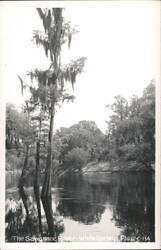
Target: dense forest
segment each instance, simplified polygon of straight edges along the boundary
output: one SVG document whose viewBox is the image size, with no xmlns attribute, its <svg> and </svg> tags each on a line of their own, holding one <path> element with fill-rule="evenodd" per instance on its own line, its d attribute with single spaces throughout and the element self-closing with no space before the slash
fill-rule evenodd
<svg viewBox="0 0 161 250">
<path fill-rule="evenodd" d="M 142 96 L 140 98 L 135 95 L 132 96 L 129 102 L 126 99 L 119 95 L 114 98 L 114 102 L 105 108 L 112 110 L 112 114 L 107 122 L 107 128 L 105 134 L 99 129 L 94 121 L 82 121 L 68 128 L 62 127 L 55 132 L 53 136 L 53 169 L 60 174 L 66 171 L 80 171 L 88 162 L 108 162 L 112 165 L 116 164 L 117 162 L 124 163 L 124 170 L 126 170 L 129 163 L 141 169 L 144 167 L 150 170 L 154 163 L 155 159 L 155 86 L 152 81 L 145 89 Z M 39 159 L 42 173 L 44 169 L 47 152 L 47 145 L 48 119 L 43 118 L 41 122 L 41 132 L 40 131 L 39 117 L 32 116 L 25 107 L 20 111 L 17 110 L 13 104 L 7 104 L 6 109 L 6 169 L 9 170 L 22 169 L 23 162 L 25 158 L 27 146 L 29 145 L 28 160 L 28 167 L 30 171 L 34 171 L 36 162 L 36 144 L 38 137 L 38 133 L 41 133 L 41 137 L 39 152 Z"/>
</svg>

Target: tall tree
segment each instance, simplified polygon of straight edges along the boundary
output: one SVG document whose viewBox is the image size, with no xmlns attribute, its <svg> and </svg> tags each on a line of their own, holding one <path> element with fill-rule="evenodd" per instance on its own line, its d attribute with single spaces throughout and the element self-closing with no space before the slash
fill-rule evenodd
<svg viewBox="0 0 161 250">
<path fill-rule="evenodd" d="M 42 200 L 47 220 L 49 232 L 52 237 L 54 233 L 54 225 L 52 216 L 51 197 L 51 184 L 52 176 L 53 154 L 53 136 L 54 120 L 56 111 L 59 106 L 65 101 L 70 101 L 74 99 L 73 95 L 69 94 L 66 88 L 66 83 L 71 83 L 73 88 L 76 81 L 77 75 L 81 73 L 83 69 L 85 61 L 84 57 L 79 58 L 74 61 L 70 61 L 67 65 L 63 65 L 61 61 L 61 57 L 63 46 L 67 43 L 69 48 L 71 43 L 72 37 L 77 31 L 71 27 L 70 23 L 65 22 L 63 15 L 63 9 L 59 8 L 45 9 L 37 8 L 37 11 L 42 22 L 44 30 L 44 32 L 34 31 L 33 39 L 37 46 L 42 46 L 46 56 L 49 60 L 49 67 L 45 70 L 40 70 L 36 68 L 28 73 L 33 83 L 30 87 L 31 95 L 31 99 L 30 101 L 40 107 L 41 111 L 45 113 L 48 117 L 49 123 L 48 139 L 47 148 L 47 154 L 45 174 L 41 195 Z M 22 89 L 24 87 L 22 81 Z M 37 85 L 34 84 L 36 80 Z"/>
<path fill-rule="evenodd" d="M 51 196 L 51 187 L 52 165 L 52 149 L 53 133 L 54 119 L 57 106 L 65 100 L 73 100 L 73 96 L 68 94 L 65 88 L 65 82 L 71 82 L 73 87 L 75 82 L 78 74 L 82 72 L 84 66 L 85 58 L 79 58 L 75 61 L 71 61 L 68 65 L 63 66 L 61 62 L 61 57 L 62 47 L 66 42 L 70 48 L 70 46 L 72 35 L 76 33 L 75 29 L 70 26 L 70 23 L 66 23 L 62 15 L 63 9 L 61 8 L 44 9 L 38 8 L 37 10 L 40 17 L 42 21 L 44 29 L 44 33 L 37 31 L 34 32 L 34 40 L 38 46 L 42 46 L 44 50 L 46 55 L 50 60 L 49 68 L 45 71 L 36 69 L 30 73 L 31 79 L 36 78 L 38 83 L 39 97 L 44 109 L 48 112 L 49 120 L 50 125 L 48 137 L 48 152 L 44 183 L 42 190 L 42 197 L 47 196 Z"/>
</svg>

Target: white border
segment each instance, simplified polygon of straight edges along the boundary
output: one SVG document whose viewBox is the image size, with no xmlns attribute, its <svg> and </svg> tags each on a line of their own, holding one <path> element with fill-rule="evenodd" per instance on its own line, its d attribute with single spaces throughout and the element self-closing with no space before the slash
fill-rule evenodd
<svg viewBox="0 0 161 250">
<path fill-rule="evenodd" d="M 0 249 L 4 250 L 5 249 L 15 250 L 20 249 L 161 249 L 161 243 L 160 241 L 161 237 L 161 172 L 160 168 L 161 164 L 161 87 L 160 78 L 158 83 L 156 85 L 156 172 L 155 179 L 156 183 L 155 190 L 155 225 L 156 239 L 155 243 L 108 243 L 110 242 L 105 243 L 101 242 L 76 243 L 70 242 L 72 243 L 5 243 L 4 233 L 5 231 L 5 193 L 5 170 L 4 172 L 5 166 L 5 92 L 4 85 L 0 84 L 0 157 L 1 161 L 0 170 L 0 220 Z M 99 4 L 106 5 L 106 1 L 20 1 L 11 1 L 7 2 L 5 1 L 0 2 L 0 6 L 7 5 L 7 4 L 11 6 L 17 4 L 17 7 L 20 7 L 25 4 L 36 7 L 44 7 L 48 6 L 55 7 L 65 7 L 70 5 L 73 6 L 78 6 L 81 8 L 82 5 L 90 6 Z M 160 71 L 160 58 L 161 54 L 158 52 L 158 66 Z M 160 1 L 155 0 L 153 2 L 158 4 L 158 9 L 161 6 Z M 125 1 L 119 1 L 122 2 L 127 2 Z M 1 65 L 3 63 L 0 61 Z"/>
</svg>

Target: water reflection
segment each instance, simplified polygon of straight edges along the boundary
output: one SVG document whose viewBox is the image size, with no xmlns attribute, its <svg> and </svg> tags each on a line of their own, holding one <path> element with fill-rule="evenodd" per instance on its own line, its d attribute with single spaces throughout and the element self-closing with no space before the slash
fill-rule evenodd
<svg viewBox="0 0 161 250">
<path fill-rule="evenodd" d="M 69 217 L 76 221 L 81 222 L 85 224 L 88 224 L 99 223 L 102 215 L 105 209 L 105 207 L 98 205 L 106 201 L 106 193 L 102 191 L 100 186 L 98 185 L 92 185 L 85 181 L 82 176 L 72 175 L 74 176 L 69 176 L 64 179 L 60 182 L 60 187 L 63 187 L 64 192 L 62 193 L 61 194 L 60 198 L 61 198 L 60 202 L 58 206 L 58 209 L 61 215 L 65 217 Z"/>
<path fill-rule="evenodd" d="M 60 214 L 73 220 L 86 224 L 100 223 L 102 216 L 108 208 L 112 209 L 112 218 L 109 218 L 114 222 L 116 227 L 121 229 L 120 235 L 117 235 L 119 241 L 154 241 L 154 183 L 152 175 L 143 173 L 121 174 L 100 174 L 88 175 L 82 177 L 75 175 L 69 176 L 61 180 L 60 185 L 64 191 L 61 195 L 61 200 L 58 207 Z M 110 231 L 110 227 L 105 230 Z"/>
<path fill-rule="evenodd" d="M 103 235 L 110 236 L 104 240 L 107 241 L 112 241 L 110 237 L 114 237 L 119 241 L 154 241 L 154 177 L 152 174 L 140 173 L 122 174 L 118 173 L 108 174 L 103 174 L 97 173 L 83 176 L 76 174 L 68 175 L 60 179 L 58 183 L 58 187 L 52 191 L 52 206 L 54 209 L 53 214 L 54 222 L 56 226 L 57 234 L 57 240 L 59 240 L 59 236 L 63 235 L 65 241 L 66 240 L 66 236 L 71 234 L 76 236 L 76 241 L 80 241 L 77 236 L 82 232 L 88 234 L 89 230 L 91 235 Z M 31 178 L 28 182 L 28 186 L 27 190 L 33 201 L 31 202 L 33 206 L 32 211 L 31 221 L 24 221 L 20 216 L 19 220 L 21 222 L 17 229 L 13 228 L 15 224 L 14 220 L 16 217 L 11 215 L 11 222 L 10 227 L 6 231 L 7 240 L 11 242 L 11 230 L 13 235 L 23 235 L 24 236 L 29 234 L 28 225 L 29 225 L 31 235 L 39 235 L 37 213 L 36 205 L 32 188 L 31 187 Z M 12 197 L 16 200 L 18 200 L 16 188 L 17 182 L 17 177 L 15 177 L 15 182 L 13 186 L 13 175 L 11 184 L 10 178 L 7 178 L 7 197 L 8 199 Z M 42 224 L 44 237 L 48 235 L 47 223 L 46 223 L 44 211 L 42 209 Z M 97 241 L 97 238 L 96 238 L 90 241 Z M 9 220 L 6 217 L 6 222 Z M 22 215 L 24 212 L 20 211 Z"/>
<path fill-rule="evenodd" d="M 117 199 L 114 203 L 113 212 L 113 220 L 115 220 L 117 226 L 122 228 L 123 241 L 131 241 L 132 237 L 138 241 L 155 241 L 154 220 L 154 206 L 155 202 L 154 195 L 154 185 L 153 180 L 151 175 L 147 174 L 137 174 L 135 178 L 131 175 L 125 175 L 118 179 L 117 180 L 116 191 L 115 191 L 118 195 Z"/>
</svg>

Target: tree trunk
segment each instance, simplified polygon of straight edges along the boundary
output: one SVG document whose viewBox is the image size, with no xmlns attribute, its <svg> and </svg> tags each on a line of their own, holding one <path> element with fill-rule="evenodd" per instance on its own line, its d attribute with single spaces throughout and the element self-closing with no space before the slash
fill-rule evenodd
<svg viewBox="0 0 161 250">
<path fill-rule="evenodd" d="M 48 150 L 47 163 L 45 171 L 45 176 L 42 190 L 41 195 L 41 197 L 45 213 L 47 221 L 49 233 L 51 237 L 54 237 L 55 232 L 54 225 L 53 217 L 52 204 L 51 188 L 52 172 L 52 149 L 53 133 L 53 129 L 55 109 L 54 104 L 52 106 L 50 120 L 50 126 L 48 142 Z"/>
<path fill-rule="evenodd" d="M 40 167 L 39 163 L 40 159 L 40 142 L 38 141 L 36 145 L 36 169 L 35 176 L 34 187 L 34 191 L 37 207 L 38 214 L 39 226 L 39 231 L 42 236 L 43 234 L 42 229 L 41 212 L 40 195 Z"/>
<path fill-rule="evenodd" d="M 55 111 L 54 113 L 55 107 L 54 109 L 54 105 L 53 103 L 52 107 L 50 119 L 50 127 L 49 131 L 48 146 L 48 152 L 46 166 L 45 172 L 45 176 L 42 190 L 41 195 L 41 197 L 47 196 L 51 196 L 51 185 L 52 169 L 52 149 L 53 133 L 54 117 Z"/>
<path fill-rule="evenodd" d="M 50 125 L 48 143 L 48 153 L 45 172 L 45 176 L 42 190 L 41 195 L 41 197 L 46 217 L 48 226 L 49 234 L 54 237 L 55 231 L 53 218 L 52 203 L 51 187 L 52 173 L 52 152 L 53 134 L 53 130 L 55 111 L 55 105 L 56 103 L 55 96 L 57 93 L 57 86 L 58 76 L 60 68 L 60 65 L 58 65 L 58 59 L 60 59 L 60 50 L 61 46 L 60 42 L 62 29 L 63 18 L 62 17 L 62 10 L 61 8 L 55 9 L 53 7 L 54 22 L 56 30 L 55 33 L 56 34 L 54 47 L 50 47 L 51 60 L 54 65 L 54 70 L 56 75 L 56 79 L 54 83 L 55 89 L 52 89 L 50 95 L 51 93 L 51 98 L 50 121 Z M 51 43 L 48 44 L 51 45 Z"/>
<path fill-rule="evenodd" d="M 25 208 L 27 217 L 28 217 L 29 214 L 27 202 L 28 197 L 26 193 L 25 194 L 24 185 L 26 178 L 27 172 L 28 162 L 29 146 L 28 144 L 26 147 L 26 152 L 24 164 L 22 171 L 22 172 L 19 182 L 18 186 L 19 190 L 20 197 L 21 197 Z"/>
<path fill-rule="evenodd" d="M 53 216 L 52 203 L 52 197 L 51 195 L 49 196 L 45 196 L 41 197 L 42 199 L 43 206 L 44 208 L 45 214 L 47 221 L 49 236 L 52 237 L 53 237 L 53 241 L 56 241 L 56 232 L 54 224 Z"/>
</svg>

